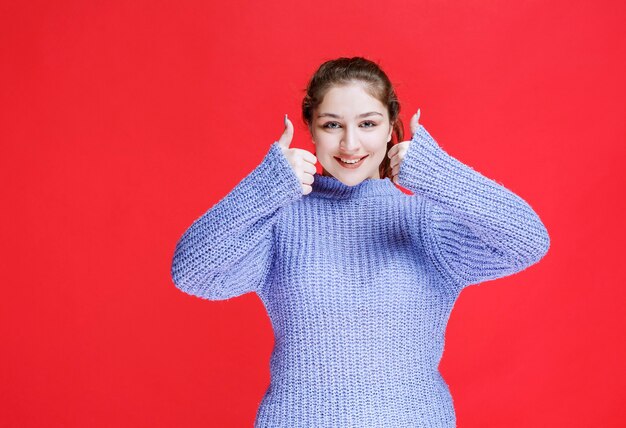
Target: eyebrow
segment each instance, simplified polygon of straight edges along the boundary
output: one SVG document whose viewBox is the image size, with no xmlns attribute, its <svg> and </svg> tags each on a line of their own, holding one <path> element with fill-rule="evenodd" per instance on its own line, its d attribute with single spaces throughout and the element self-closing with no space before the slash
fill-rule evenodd
<svg viewBox="0 0 626 428">
<path fill-rule="evenodd" d="M 342 119 L 342 117 L 336 114 L 332 113 L 321 113 L 317 116 L 318 118 L 325 117 L 330 117 L 335 118 Z M 364 113 L 356 117 L 358 118 L 362 118 L 367 117 L 373 115 L 378 115 L 383 116 L 382 114 L 378 112 L 373 111 L 371 112 Z"/>
</svg>

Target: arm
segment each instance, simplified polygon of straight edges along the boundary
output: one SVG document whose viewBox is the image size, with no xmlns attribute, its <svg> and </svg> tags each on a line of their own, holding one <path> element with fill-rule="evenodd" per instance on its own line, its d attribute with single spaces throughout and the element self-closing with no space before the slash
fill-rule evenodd
<svg viewBox="0 0 626 428">
<path fill-rule="evenodd" d="M 265 282 L 270 271 L 273 252 L 273 229 L 279 209 L 302 196 L 302 189 L 298 179 L 281 150 L 277 142 L 271 145 L 263 161 L 221 200 L 195 221 L 184 233 L 176 245 L 171 268 L 172 281 L 183 292 L 210 300 L 223 300 L 253 291 L 258 291 Z"/>
<path fill-rule="evenodd" d="M 548 232 L 536 213 L 522 198 L 449 155 L 440 147 L 423 126 L 419 125 L 413 136 L 398 173 L 399 183 L 416 194 L 423 196 L 421 204 L 417 204 L 420 214 L 412 216 L 409 228 L 413 236 L 419 236 L 427 254 L 436 264 L 439 269 L 445 273 L 460 287 L 506 276 L 519 272 L 536 263 L 547 253 L 550 243 Z"/>
</svg>

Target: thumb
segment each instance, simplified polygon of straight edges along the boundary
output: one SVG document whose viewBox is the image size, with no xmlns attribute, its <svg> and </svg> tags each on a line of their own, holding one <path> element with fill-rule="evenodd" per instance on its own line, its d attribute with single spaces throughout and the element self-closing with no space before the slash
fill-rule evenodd
<svg viewBox="0 0 626 428">
<path fill-rule="evenodd" d="M 419 126 L 420 109 L 418 108 L 417 112 L 411 119 L 410 123 L 411 133 L 414 134 L 417 130 Z"/>
<path fill-rule="evenodd" d="M 283 133 L 278 141 L 279 145 L 285 148 L 289 148 L 293 138 L 294 129 L 293 125 L 289 119 L 287 118 L 287 114 L 285 114 L 284 122 L 285 124 L 285 128 Z"/>
</svg>

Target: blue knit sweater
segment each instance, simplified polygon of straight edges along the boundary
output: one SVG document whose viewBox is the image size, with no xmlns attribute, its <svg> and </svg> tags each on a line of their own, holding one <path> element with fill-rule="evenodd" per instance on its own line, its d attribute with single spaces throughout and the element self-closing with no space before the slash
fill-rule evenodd
<svg viewBox="0 0 626 428">
<path fill-rule="evenodd" d="M 259 403 L 254 428 L 359 428 L 456 427 L 452 396 L 438 368 L 444 347 L 444 336 L 451 309 L 464 286 L 515 274 L 538 262 L 547 252 L 551 241 L 546 229 L 533 209 L 517 195 L 447 154 L 421 125 L 413 136 L 398 174 L 399 184 L 414 194 L 405 194 L 388 179 L 369 179 L 350 187 L 334 178 L 315 174 L 312 193 L 303 196 L 301 185 L 277 143 L 273 143 L 261 163 L 230 192 L 190 226 L 176 244 L 171 273 L 175 285 L 183 292 L 209 300 L 227 299 L 254 291 L 264 303 L 274 329 L 274 346 L 270 361 L 270 384 Z"/>
</svg>

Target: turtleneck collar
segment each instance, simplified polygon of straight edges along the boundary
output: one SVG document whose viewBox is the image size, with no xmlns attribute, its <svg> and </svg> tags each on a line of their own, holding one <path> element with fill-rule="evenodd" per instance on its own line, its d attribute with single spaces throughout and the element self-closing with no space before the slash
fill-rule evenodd
<svg viewBox="0 0 626 428">
<path fill-rule="evenodd" d="M 334 177 L 328 176 L 324 176 L 315 172 L 311 195 L 334 199 L 340 199 L 359 198 L 375 196 L 393 195 L 401 192 L 393 183 L 389 178 L 378 179 L 374 178 L 367 178 L 358 184 L 350 187 Z"/>
</svg>

